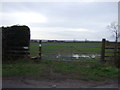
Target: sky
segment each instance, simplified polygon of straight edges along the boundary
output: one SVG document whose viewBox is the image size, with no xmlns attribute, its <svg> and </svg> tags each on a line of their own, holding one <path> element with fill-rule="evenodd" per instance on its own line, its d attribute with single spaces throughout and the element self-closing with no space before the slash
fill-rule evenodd
<svg viewBox="0 0 120 90">
<path fill-rule="evenodd" d="M 0 6 L 1 6 L 0 15 L 1 20 L 0 25 L 3 26 L 21 25 L 26 25 L 30 28 L 31 34 L 31 39 L 58 40 L 89 40 L 100 41 L 103 39 L 101 38 L 106 38 L 108 40 L 114 40 L 114 38 L 112 36 L 113 33 L 109 30 L 108 31 L 107 27 L 111 22 L 118 21 L 118 2 L 2 2 Z"/>
</svg>

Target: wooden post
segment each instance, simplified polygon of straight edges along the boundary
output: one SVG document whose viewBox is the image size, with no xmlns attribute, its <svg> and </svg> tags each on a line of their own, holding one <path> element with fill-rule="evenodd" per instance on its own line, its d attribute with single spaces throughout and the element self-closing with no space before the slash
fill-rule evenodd
<svg viewBox="0 0 120 90">
<path fill-rule="evenodd" d="M 118 42 L 116 40 L 114 50 L 114 63 L 117 68 L 118 66 L 118 58 L 117 54 L 118 48 L 117 49 L 118 45 Z"/>
<path fill-rule="evenodd" d="M 39 57 L 40 61 L 42 58 L 41 53 L 42 41 L 43 40 L 39 40 Z"/>
<path fill-rule="evenodd" d="M 104 63 L 105 61 L 105 44 L 106 40 L 104 39 L 102 39 L 102 43 L 101 54 L 101 62 Z"/>
</svg>

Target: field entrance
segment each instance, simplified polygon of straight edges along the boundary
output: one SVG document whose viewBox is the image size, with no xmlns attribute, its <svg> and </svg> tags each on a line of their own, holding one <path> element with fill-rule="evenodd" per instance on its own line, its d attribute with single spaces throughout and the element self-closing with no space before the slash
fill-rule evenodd
<svg viewBox="0 0 120 90">
<path fill-rule="evenodd" d="M 66 61 L 76 61 L 87 62 L 91 62 L 100 61 L 101 47 L 101 42 L 42 42 L 42 59 L 45 60 L 51 60 Z"/>
<path fill-rule="evenodd" d="M 33 41 L 35 42 L 30 42 L 30 55 L 31 57 L 35 57 L 39 56 L 39 43 L 36 41 L 37 42 Z"/>
</svg>

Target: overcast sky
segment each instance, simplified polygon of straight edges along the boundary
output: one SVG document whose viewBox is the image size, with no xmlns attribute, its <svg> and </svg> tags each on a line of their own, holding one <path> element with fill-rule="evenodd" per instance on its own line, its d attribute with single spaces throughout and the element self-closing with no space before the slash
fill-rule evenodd
<svg viewBox="0 0 120 90">
<path fill-rule="evenodd" d="M 2 22 L 0 22 L 0 25 L 3 26 L 9 26 L 18 24 L 21 25 L 26 25 L 30 27 L 31 33 L 31 39 L 46 39 L 65 40 L 86 40 L 84 39 L 91 40 L 102 40 L 102 38 L 105 38 L 109 40 L 113 40 L 112 33 L 106 28 L 111 22 L 119 20 L 118 19 L 118 3 L 116 2 L 4 2 L 1 3 L 2 7 L 2 10 L 0 10 L 0 15 Z"/>
</svg>

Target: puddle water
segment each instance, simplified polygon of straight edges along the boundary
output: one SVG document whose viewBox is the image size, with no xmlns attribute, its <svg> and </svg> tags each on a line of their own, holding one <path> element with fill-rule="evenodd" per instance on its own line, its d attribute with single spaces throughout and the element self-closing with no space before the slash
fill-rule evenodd
<svg viewBox="0 0 120 90">
<path fill-rule="evenodd" d="M 72 58 L 73 57 L 77 59 L 82 58 L 90 58 L 94 59 L 100 56 L 100 55 L 95 54 L 97 55 L 93 54 L 80 54 L 82 55 L 77 54 L 73 54 Z"/>
<path fill-rule="evenodd" d="M 79 59 L 80 56 L 78 54 L 74 54 L 71 56 L 77 59 Z"/>
<path fill-rule="evenodd" d="M 69 55 L 63 56 L 66 57 L 72 57 L 76 59 L 83 58 L 89 58 L 94 59 L 100 57 L 100 55 L 98 54 L 71 54 L 73 55 Z M 61 54 L 59 54 L 55 57 L 58 58 L 63 57 Z"/>
<path fill-rule="evenodd" d="M 69 54 L 71 53 L 67 54 L 69 53 L 62 53 L 54 54 L 56 53 L 52 54 L 45 54 L 43 55 L 42 53 L 42 58 L 46 60 L 58 60 L 62 61 L 60 60 L 67 61 L 84 61 L 82 62 L 86 61 L 84 62 L 91 61 L 89 62 L 96 61 L 100 60 L 101 55 L 99 54 L 88 54 L 74 53 Z"/>
</svg>

